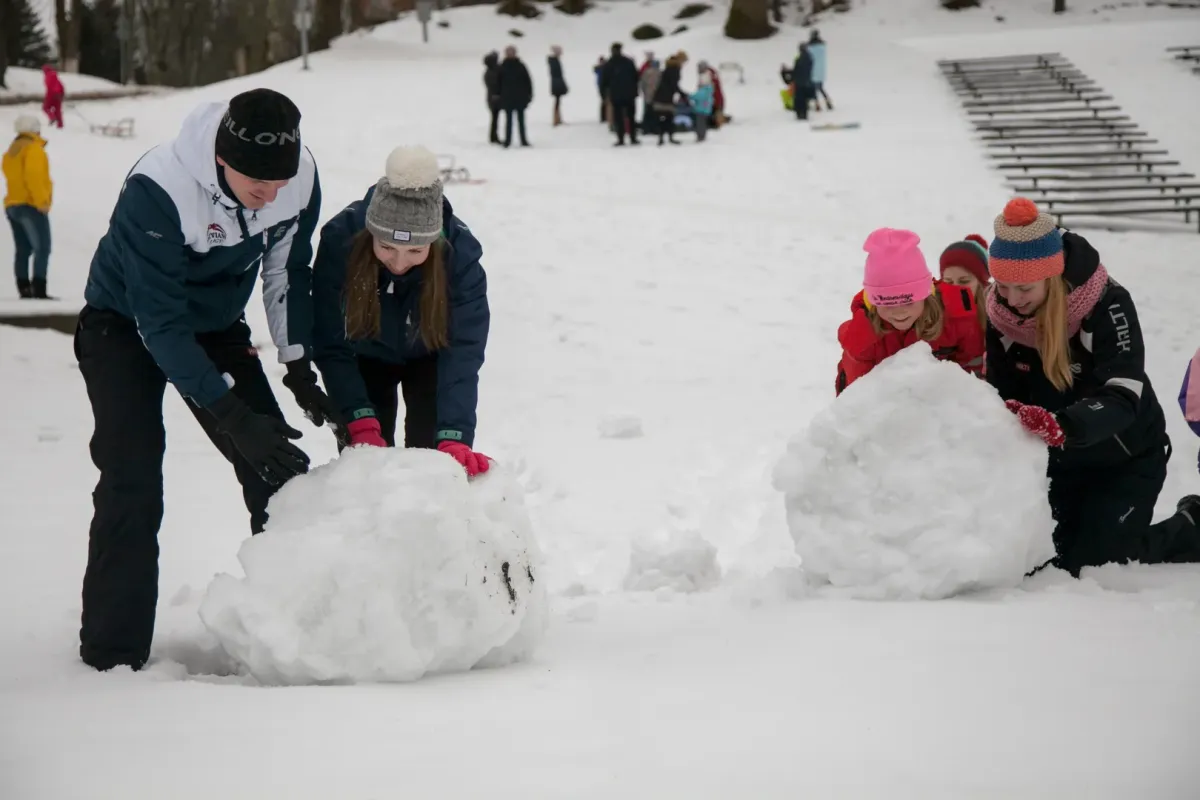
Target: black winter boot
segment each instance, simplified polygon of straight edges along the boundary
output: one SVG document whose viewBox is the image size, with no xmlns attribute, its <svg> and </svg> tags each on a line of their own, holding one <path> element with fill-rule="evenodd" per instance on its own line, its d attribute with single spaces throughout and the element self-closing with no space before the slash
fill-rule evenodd
<svg viewBox="0 0 1200 800">
<path fill-rule="evenodd" d="M 30 280 L 18 279 L 17 282 L 17 288 L 19 297 L 23 299 L 27 299 L 32 297 L 32 290 Z"/>
<path fill-rule="evenodd" d="M 1196 527 L 1200 528 L 1200 496 L 1196 495 L 1189 495 L 1182 498 L 1177 505 L 1177 513 L 1181 514 Z"/>
<path fill-rule="evenodd" d="M 53 299 L 48 296 L 47 291 L 47 282 L 43 279 L 34 279 L 32 282 L 32 298 L 37 299 Z"/>
</svg>

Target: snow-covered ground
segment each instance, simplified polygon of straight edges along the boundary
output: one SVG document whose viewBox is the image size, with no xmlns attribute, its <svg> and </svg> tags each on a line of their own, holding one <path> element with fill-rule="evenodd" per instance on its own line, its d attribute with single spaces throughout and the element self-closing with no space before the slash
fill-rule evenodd
<svg viewBox="0 0 1200 800">
<path fill-rule="evenodd" d="M 88 264 L 127 169 L 148 146 L 172 136 L 193 104 L 264 84 L 289 93 L 305 113 L 301 128 L 320 165 L 327 218 L 368 188 L 394 144 L 419 143 L 455 156 L 486 184 L 447 189 L 457 211 L 484 243 L 493 318 L 476 445 L 516 473 L 544 556 L 552 616 L 543 646 L 529 663 L 400 685 L 262 689 L 212 663 L 197 610 L 215 573 L 241 574 L 236 555 L 248 529 L 235 478 L 175 395 L 167 393 L 167 509 L 161 537 L 161 600 L 153 665 L 143 673 L 94 674 L 76 660 L 79 598 L 95 474 L 87 455 L 91 418 L 68 336 L 0 326 L 0 654 L 0 796 L 33 800 L 69 798 L 585 797 L 1108 798 L 1193 799 L 1200 781 L 1195 741 L 1200 700 L 1200 568 L 1106 567 L 1077 581 L 1049 572 L 1012 589 L 935 602 L 873 603 L 808 596 L 794 584 L 795 552 L 772 473 L 787 445 L 832 399 L 837 327 L 861 281 L 862 239 L 879 225 L 917 229 L 931 262 L 946 243 L 989 228 L 1008 196 L 933 63 L 937 57 L 1055 49 L 1075 60 L 1191 171 L 1200 168 L 1196 79 L 1162 54 L 1164 46 L 1200 42 L 1200 14 L 1072 0 L 1073 13 L 1053 18 L 1047 0 L 1011 0 L 999 24 L 994 9 L 948 14 L 925 0 L 887 0 L 832 17 L 820 27 L 830 46 L 831 121 L 861 121 L 860 131 L 809 132 L 779 107 L 777 71 L 805 32 L 791 27 L 767 44 L 723 40 L 723 10 L 689 21 L 687 34 L 635 44 L 627 32 L 645 20 L 668 27 L 679 2 L 604 4 L 581 19 L 510 20 L 482 7 L 447 12 L 426 46 L 411 18 L 313 55 L 309 73 L 290 62 L 259 75 L 159 98 L 88 104 L 89 118 L 137 117 L 136 140 L 100 139 L 78 123 L 48 133 L 55 189 L 51 291 L 78 309 Z M 600 124 L 591 66 L 615 39 L 632 52 L 688 50 L 687 86 L 698 58 L 742 64 L 747 82 L 723 73 L 733 124 L 700 145 L 615 150 Z M 1168 402 L 1200 337 L 1194 300 L 1197 234 L 1085 231 L 1139 304 L 1151 376 Z M 480 76 L 482 52 L 516 43 L 535 77 L 529 150 L 489 148 Z M 1196 487 L 1195 440 L 1171 405 L 1166 410 L 1176 450 L 1159 512 Z M 567 126 L 551 129 L 545 54 L 551 43 L 565 47 Z M 284 410 L 307 432 L 301 444 L 319 464 L 335 455 L 332 437 L 307 425 L 276 380 Z M 1004 476 L 947 474 L 912 503 L 917 506 Z M 0 305 L 16 303 L 10 279 L 1 278 Z M 254 303 L 250 323 L 265 338 L 264 312 Z M 23 108 L 0 108 L 0 131 Z M 11 258 L 10 238 L 0 235 L 0 264 Z"/>
<path fill-rule="evenodd" d="M 45 89 L 42 70 L 10 66 L 5 73 L 6 88 L 0 88 L 0 98 L 9 95 L 43 94 Z M 72 92 L 111 90 L 120 89 L 121 85 L 102 78 L 82 74 L 59 72 L 60 78 L 67 93 L 68 102 Z"/>
</svg>

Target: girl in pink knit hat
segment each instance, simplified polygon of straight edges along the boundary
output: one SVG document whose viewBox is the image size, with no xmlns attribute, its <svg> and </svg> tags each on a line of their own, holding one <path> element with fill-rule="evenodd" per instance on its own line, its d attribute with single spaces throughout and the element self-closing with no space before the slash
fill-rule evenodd
<svg viewBox="0 0 1200 800">
<path fill-rule="evenodd" d="M 1129 291 L 1110 279 L 1097 251 L 1080 235 L 1060 231 L 1052 218 L 1025 197 L 1011 200 L 994 222 L 995 237 L 990 246 L 990 271 L 997 284 L 988 297 L 987 379 L 1026 429 L 1049 446 L 1049 500 L 1057 525 L 1053 536 L 1057 554 L 1052 563 L 1078 577 L 1082 568 L 1112 563 L 1200 562 L 1200 496 L 1181 498 L 1173 516 L 1151 525 L 1155 507 L 1165 480 L 1171 449 L 1164 413 L 1145 370 L 1145 348 L 1137 313 Z"/>
<path fill-rule="evenodd" d="M 977 319 L 974 297 L 970 290 L 935 281 L 918 246 L 921 239 L 912 231 L 883 228 L 872 233 L 863 245 L 867 254 L 863 291 L 855 295 L 851 304 L 851 319 L 839 326 L 838 338 L 843 350 L 835 385 L 838 394 L 886 358 L 920 340 L 929 342 L 938 359 L 954 361 L 978 376 L 984 363 L 984 336 Z"/>
</svg>

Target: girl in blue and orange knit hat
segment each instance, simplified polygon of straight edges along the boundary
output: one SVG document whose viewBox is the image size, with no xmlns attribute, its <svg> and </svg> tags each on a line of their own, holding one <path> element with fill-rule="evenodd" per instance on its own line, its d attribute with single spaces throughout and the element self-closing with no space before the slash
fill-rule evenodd
<svg viewBox="0 0 1200 800">
<path fill-rule="evenodd" d="M 885 359 L 920 340 L 929 342 L 936 358 L 954 361 L 970 372 L 980 375 L 984 359 L 984 335 L 978 324 L 974 296 L 969 289 L 954 286 L 934 279 L 919 248 L 920 238 L 913 231 L 883 228 L 873 232 L 863 245 L 867 254 L 863 290 L 855 295 L 851 304 L 851 318 L 840 326 L 838 336 L 843 352 L 838 368 L 835 390 L 838 394 Z"/>
<path fill-rule="evenodd" d="M 1026 429 L 1049 446 L 1049 499 L 1055 522 L 1056 565 L 1077 577 L 1083 567 L 1135 560 L 1144 563 L 1200 561 L 1200 498 L 1191 495 L 1179 501 L 1175 515 L 1152 525 L 1154 509 L 1165 480 L 1170 450 L 1163 411 L 1144 368 L 1145 347 L 1136 309 L 1129 291 L 1110 278 L 1096 250 L 1080 235 L 1059 230 L 1053 219 L 1025 197 L 1011 200 L 994 222 L 995 237 L 990 245 L 990 271 L 997 284 L 988 296 L 987 379 Z"/>
</svg>

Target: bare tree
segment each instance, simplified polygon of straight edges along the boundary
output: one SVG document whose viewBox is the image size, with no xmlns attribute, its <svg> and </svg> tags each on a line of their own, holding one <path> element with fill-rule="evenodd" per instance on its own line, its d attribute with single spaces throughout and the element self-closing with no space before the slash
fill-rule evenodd
<svg viewBox="0 0 1200 800">
<path fill-rule="evenodd" d="M 59 64 L 64 72 L 78 72 L 80 39 L 82 24 L 81 0 L 55 0 L 55 16 L 57 39 L 59 43 Z"/>
</svg>

